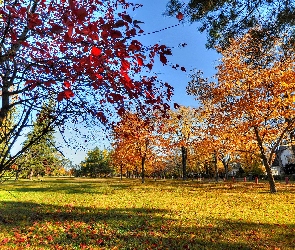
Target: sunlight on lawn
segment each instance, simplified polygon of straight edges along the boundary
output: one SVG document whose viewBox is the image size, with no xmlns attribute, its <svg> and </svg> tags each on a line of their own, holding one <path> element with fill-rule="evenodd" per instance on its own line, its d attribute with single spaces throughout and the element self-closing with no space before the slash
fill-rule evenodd
<svg viewBox="0 0 295 250">
<path fill-rule="evenodd" d="M 229 183 L 207 184 L 190 181 L 149 181 L 142 185 L 139 180 L 97 179 L 69 179 L 49 178 L 42 181 L 31 181 L 7 182 L 1 185 L 0 196 L 0 249 L 162 249 L 295 249 L 295 216 L 294 201 L 295 185 L 278 184 L 279 193 L 275 194 L 268 193 L 268 184 L 237 183 L 233 185 Z"/>
</svg>

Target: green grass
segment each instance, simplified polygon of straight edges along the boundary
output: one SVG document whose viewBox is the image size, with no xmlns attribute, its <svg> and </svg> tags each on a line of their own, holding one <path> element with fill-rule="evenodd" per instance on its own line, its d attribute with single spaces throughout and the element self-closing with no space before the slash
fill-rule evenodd
<svg viewBox="0 0 295 250">
<path fill-rule="evenodd" d="M 295 249 L 295 185 L 278 184 L 278 194 L 269 194 L 267 184 L 241 183 L 230 184 L 226 183 L 205 183 L 174 181 L 156 181 L 148 180 L 145 184 L 141 184 L 139 180 L 97 179 L 82 179 L 53 178 L 40 181 L 34 181 L 22 180 L 18 182 L 8 181 L 0 185 L 0 249 L 133 249 L 254 249 Z"/>
</svg>

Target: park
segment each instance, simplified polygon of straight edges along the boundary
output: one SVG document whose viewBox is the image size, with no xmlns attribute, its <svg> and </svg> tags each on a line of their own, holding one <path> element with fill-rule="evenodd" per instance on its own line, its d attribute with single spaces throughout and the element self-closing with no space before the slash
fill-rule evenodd
<svg viewBox="0 0 295 250">
<path fill-rule="evenodd" d="M 162 249 L 285 249 L 295 249 L 294 198 L 295 184 L 291 183 L 287 185 L 283 182 L 278 184 L 279 193 L 269 194 L 267 183 L 263 182 L 256 184 L 252 182 L 225 182 L 221 183 L 173 180 L 147 180 L 144 185 L 137 179 L 124 179 L 114 178 L 98 179 L 53 177 L 35 181 L 23 180 L 19 182 L 9 181 L 0 190 L 1 203 L 0 232 L 0 249 Z"/>
<path fill-rule="evenodd" d="M 287 250 L 295 249 L 295 60 L 294 1 L 284 0 L 212 1 L 194 0 L 0 0 L 0 249 L 102 249 L 106 250 L 187 249 L 236 249 Z"/>
</svg>

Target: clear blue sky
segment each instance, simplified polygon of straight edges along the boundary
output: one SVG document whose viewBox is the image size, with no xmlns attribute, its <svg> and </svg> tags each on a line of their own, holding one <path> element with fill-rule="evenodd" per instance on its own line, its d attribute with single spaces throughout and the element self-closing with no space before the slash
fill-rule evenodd
<svg viewBox="0 0 295 250">
<path fill-rule="evenodd" d="M 160 62 L 155 69 L 155 72 L 161 73 L 161 79 L 171 84 L 175 89 L 174 101 L 180 104 L 188 106 L 195 106 L 196 103 L 191 96 L 186 95 L 185 89 L 189 79 L 188 75 L 190 70 L 194 69 L 203 70 L 205 77 L 211 77 L 215 72 L 216 61 L 218 58 L 218 54 L 213 50 L 208 50 L 205 48 L 206 38 L 206 34 L 200 34 L 197 29 L 198 25 L 197 24 L 181 23 L 181 25 L 153 34 L 137 38 L 146 45 L 151 44 L 160 43 L 170 47 L 176 47 L 173 50 L 173 56 L 167 58 L 174 64 L 178 64 L 186 68 L 187 72 L 173 69 L 168 66 L 162 67 Z M 135 0 L 132 2 L 144 4 L 142 8 L 136 10 L 132 15 L 133 18 L 144 22 L 145 23 L 140 25 L 146 33 L 162 29 L 179 23 L 176 17 L 168 17 L 163 15 L 168 0 Z M 187 46 L 183 48 L 178 48 L 179 43 L 187 43 Z"/>
<path fill-rule="evenodd" d="M 162 66 L 162 63 L 158 62 L 154 68 L 154 72 L 159 73 L 160 79 L 168 83 L 174 87 L 175 91 L 172 101 L 187 106 L 196 106 L 197 104 L 193 97 L 187 95 L 185 89 L 189 80 L 189 76 L 190 70 L 194 69 L 203 70 L 205 77 L 211 77 L 215 72 L 215 65 L 217 64 L 218 54 L 212 50 L 208 50 L 205 48 L 206 38 L 206 34 L 200 34 L 197 30 L 197 24 L 191 24 L 185 23 L 173 28 L 153 34 L 136 38 L 146 45 L 151 45 L 156 43 L 163 44 L 169 47 L 175 47 L 172 51 L 173 55 L 168 58 L 169 61 L 174 64 L 178 64 L 185 67 L 187 71 L 176 70 L 168 66 Z M 176 17 L 171 17 L 163 16 L 167 1 L 165 0 L 133 0 L 133 2 L 143 4 L 143 7 L 135 11 L 130 13 L 133 19 L 139 20 L 144 22 L 141 26 L 145 33 L 156 31 L 179 23 Z M 72 160 L 76 165 L 85 159 L 86 151 L 82 149 L 71 150 L 65 146 L 60 148 L 68 159 Z M 81 144 L 90 149 L 94 148 L 96 146 L 103 148 L 108 145 L 108 141 L 103 139 L 104 135 L 103 130 L 101 133 L 97 133 L 96 140 L 85 142 L 81 137 Z M 187 46 L 183 48 L 178 48 L 179 43 L 187 43 Z M 69 133 L 66 137 L 70 136 Z"/>
</svg>

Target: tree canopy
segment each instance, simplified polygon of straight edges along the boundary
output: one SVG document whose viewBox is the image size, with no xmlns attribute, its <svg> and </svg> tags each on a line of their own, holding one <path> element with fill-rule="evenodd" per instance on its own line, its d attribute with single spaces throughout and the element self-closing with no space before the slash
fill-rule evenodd
<svg viewBox="0 0 295 250">
<path fill-rule="evenodd" d="M 208 40 L 207 45 L 208 48 L 213 48 L 217 45 L 223 48 L 228 46 L 231 38 L 243 35 L 253 28 L 258 26 L 262 28 L 262 30 L 278 35 L 284 33 L 287 29 L 291 28 L 293 29 L 288 31 L 290 35 L 295 36 L 294 27 L 295 21 L 294 17 L 295 11 L 295 5 L 294 1 L 286 0 L 260 0 L 262 1 L 252 0 L 191 0 L 186 3 L 180 0 L 170 0 L 167 5 L 167 15 L 175 15 L 180 12 L 189 22 L 200 22 L 201 24 L 199 28 L 200 31 L 207 31 L 207 36 Z"/>
<path fill-rule="evenodd" d="M 163 83 L 150 73 L 157 56 L 164 65 L 168 62 L 166 56 L 171 55 L 171 50 L 164 45 L 156 44 L 144 47 L 135 37 L 145 32 L 139 27 L 140 22 L 132 18 L 129 12 L 138 8 L 140 4 L 133 4 L 123 0 L 100 1 L 96 0 L 89 1 L 63 0 L 59 1 L 43 0 L 6 0 L 0 7 L 0 93 L 1 97 L 0 126 L 2 127 L 9 115 L 14 111 L 14 124 L 5 134 L 1 133 L 0 144 L 6 142 L 9 148 L 4 152 L 10 152 L 15 145 L 19 145 L 18 139 L 25 130 L 33 124 L 39 115 L 43 104 L 50 99 L 58 100 L 47 115 L 50 119 L 51 124 L 63 133 L 66 122 L 70 122 L 73 126 L 93 117 L 105 125 L 109 117 L 120 116 L 127 110 L 135 106 L 140 110 L 143 106 L 147 106 L 164 111 L 169 108 L 168 102 L 172 94 L 172 87 L 167 83 Z M 33 137 L 30 143 L 13 155 L 6 154 L 1 158 L 0 167 L 0 173 L 10 167 L 20 155 L 39 139 Z"/>
<path fill-rule="evenodd" d="M 201 77 L 198 73 L 194 75 L 192 80 L 189 84 L 188 89 L 189 93 L 196 95 L 210 113 L 210 118 L 209 123 L 215 124 L 217 130 L 222 132 L 233 130 L 240 138 L 244 138 L 245 144 L 252 142 L 256 144 L 259 149 L 260 155 L 267 173 L 270 184 L 271 192 L 277 192 L 271 171 L 271 165 L 274 159 L 275 151 L 280 144 L 295 129 L 294 104 L 294 48 L 287 51 L 281 50 L 279 46 L 284 38 L 273 38 L 274 44 L 266 47 L 259 43 L 254 46 L 255 40 L 250 33 L 239 39 L 233 40 L 231 46 L 226 51 L 222 51 L 223 58 L 217 68 L 219 72 L 216 74 L 217 82 L 209 82 Z"/>
</svg>

